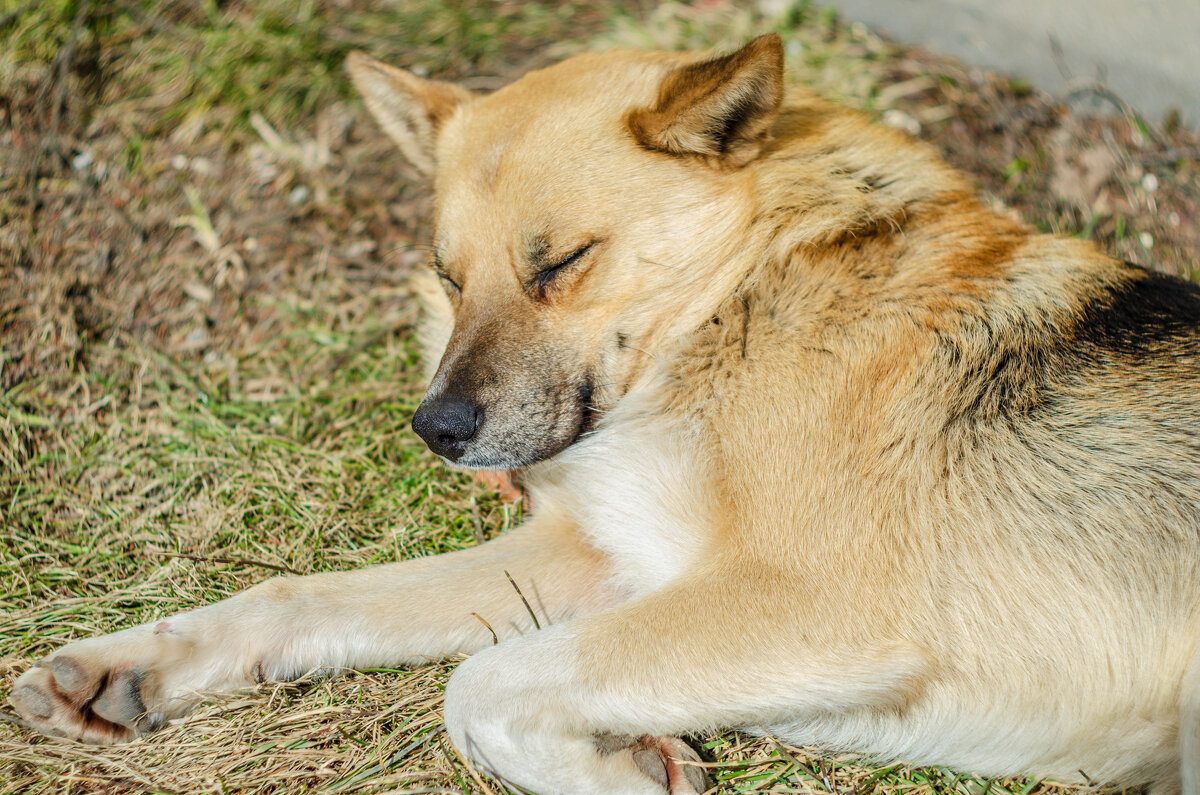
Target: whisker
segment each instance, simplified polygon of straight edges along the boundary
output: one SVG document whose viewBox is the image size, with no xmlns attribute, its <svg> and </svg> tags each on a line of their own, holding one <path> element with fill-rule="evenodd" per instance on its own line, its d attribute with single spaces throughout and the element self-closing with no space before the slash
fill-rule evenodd
<svg viewBox="0 0 1200 795">
<path fill-rule="evenodd" d="M 639 348 L 627 344 L 624 347 L 625 349 L 635 351 L 647 356 L 653 359 L 657 360 L 657 356 L 654 354 Z"/>
<path fill-rule="evenodd" d="M 416 243 L 399 243 L 394 246 L 389 248 L 387 254 L 396 254 L 411 250 L 415 250 L 427 253 L 434 249 L 430 244 Z"/>
<path fill-rule="evenodd" d="M 681 266 L 670 265 L 663 263 L 654 261 L 637 254 L 638 260 L 643 263 L 674 270 L 682 270 Z"/>
</svg>

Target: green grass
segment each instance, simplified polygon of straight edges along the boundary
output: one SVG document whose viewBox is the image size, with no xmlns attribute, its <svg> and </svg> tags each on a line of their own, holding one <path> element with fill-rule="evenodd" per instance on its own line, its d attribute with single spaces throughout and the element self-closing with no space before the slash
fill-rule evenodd
<svg viewBox="0 0 1200 795">
<path fill-rule="evenodd" d="M 1029 101 L 1029 86 L 972 89 L 967 75 L 930 69 L 932 89 L 894 104 L 881 89 L 913 76 L 908 54 L 808 3 L 772 20 L 732 4 L 710 6 L 410 0 L 399 2 L 80 2 L 0 0 L 0 101 L 15 137 L 0 145 L 0 696 L 30 661 L 68 642 L 223 598 L 278 572 L 343 569 L 463 548 L 521 521 L 521 510 L 439 464 L 407 427 L 421 391 L 404 277 L 422 257 L 429 199 L 354 101 L 340 63 L 353 48 L 435 75 L 487 88 L 572 49 L 612 47 L 731 47 L 769 29 L 784 34 L 791 76 L 872 112 L 940 110 L 947 103 L 979 129 L 990 129 L 989 103 Z M 227 793 L 504 791 L 475 772 L 444 739 L 438 709 L 449 664 L 406 671 L 365 672 L 305 686 L 278 685 L 220 700 L 151 739 L 116 748 L 86 748 L 0 724 L 0 793 L 223 792 Z M 871 766 L 758 738 L 728 734 L 698 738 L 722 792 L 1040 793 L 1056 790 L 1048 783 L 986 782 L 943 771 Z M 1054 207 L 1039 141 L 1020 140 L 979 161 L 975 175 L 997 198 L 1027 209 Z M 1167 239 L 1150 212 L 1127 208 L 1101 217 L 1076 207 L 1074 225 L 1053 214 L 1046 225 L 1138 247 L 1136 229 Z M 949 119 L 922 128 L 949 153 L 989 151 L 982 137 L 957 138 Z M 1184 185 L 1196 165 L 1182 155 L 1169 163 Z M 1170 175 L 1163 170 L 1159 207 L 1170 210 Z"/>
<path fill-rule="evenodd" d="M 410 0 L 389 4 L 352 0 L 336 3 L 301 0 L 163 3 L 152 0 L 124 0 L 106 3 L 64 0 L 34 3 L 6 0 L 0 4 L 1 38 L 6 63 L 53 62 L 70 44 L 87 66 L 97 100 L 126 102 L 157 98 L 162 108 L 140 135 L 163 135 L 188 120 L 243 130 L 253 112 L 274 122 L 290 124 L 351 93 L 340 68 L 349 50 L 366 47 L 377 57 L 405 62 L 410 68 L 451 78 L 496 72 L 528 56 L 522 49 L 534 43 L 543 47 L 571 26 L 574 18 L 601 15 L 604 4 L 508 3 L 491 0 Z"/>
</svg>

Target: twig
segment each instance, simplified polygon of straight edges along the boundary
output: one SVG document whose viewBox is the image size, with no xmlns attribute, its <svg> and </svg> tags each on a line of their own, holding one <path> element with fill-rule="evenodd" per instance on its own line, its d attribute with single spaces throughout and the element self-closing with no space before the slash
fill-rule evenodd
<svg viewBox="0 0 1200 795">
<path fill-rule="evenodd" d="M 303 573 L 285 565 L 245 558 L 213 557 L 169 552 L 161 550 L 151 550 L 158 554 L 200 562 L 208 562 L 259 567 L 280 572 L 296 575 L 300 575 Z"/>
<path fill-rule="evenodd" d="M 520 598 L 532 619 L 536 630 L 540 630 L 540 624 L 530 604 L 513 578 L 509 572 L 505 569 L 504 573 Z"/>
<path fill-rule="evenodd" d="M 1072 71 L 1066 61 L 1065 55 L 1060 39 L 1052 34 L 1048 34 L 1048 42 L 1052 57 L 1063 81 L 1070 81 L 1074 79 Z"/>
<path fill-rule="evenodd" d="M 763 737 L 769 740 L 775 747 L 778 753 L 793 764 L 798 768 L 802 768 L 804 765 L 786 746 L 773 735 L 767 733 L 763 727 L 757 727 L 761 731 Z"/>
<path fill-rule="evenodd" d="M 50 97 L 50 116 L 47 130 L 40 146 L 36 148 L 27 165 L 26 201 L 28 210 L 28 233 L 31 238 L 35 237 L 37 230 L 37 214 L 39 199 L 37 182 L 43 160 L 51 150 L 62 157 L 62 150 L 58 129 L 65 104 L 70 67 L 73 60 L 80 35 L 86 22 L 91 0 L 79 0 L 69 39 L 56 55 L 53 85 L 44 85 L 38 90 L 38 100 Z"/>
<path fill-rule="evenodd" d="M 1064 99 L 1064 104 L 1070 106 L 1085 96 L 1092 96 L 1107 102 L 1115 108 L 1126 120 L 1130 124 L 1135 127 L 1139 134 L 1144 134 L 1150 141 L 1161 149 L 1165 149 L 1166 145 L 1152 125 L 1142 117 L 1121 97 L 1108 87 L 1100 83 L 1088 82 L 1071 87 Z"/>
<path fill-rule="evenodd" d="M 51 108 L 51 134 L 56 135 L 61 114 L 66 99 L 67 85 L 70 68 L 73 61 L 79 38 L 87 18 L 90 4 L 89 0 L 80 0 L 73 23 L 69 40 L 63 49 L 57 55 L 57 78 L 53 94 Z"/>
<path fill-rule="evenodd" d="M 498 646 L 498 638 L 497 634 L 490 624 L 479 614 L 472 611 L 471 615 L 478 619 L 488 630 L 491 634 L 493 638 L 493 644 Z"/>
</svg>

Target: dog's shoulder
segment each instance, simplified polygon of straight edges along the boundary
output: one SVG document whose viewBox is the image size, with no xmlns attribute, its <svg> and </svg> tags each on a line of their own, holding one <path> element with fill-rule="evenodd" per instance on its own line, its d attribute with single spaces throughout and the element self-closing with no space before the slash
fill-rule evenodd
<svg viewBox="0 0 1200 795">
<path fill-rule="evenodd" d="M 950 426 L 1040 421 L 1036 415 L 1073 399 L 1072 411 L 1099 413 L 1099 405 L 1080 405 L 1081 395 L 1105 391 L 1117 400 L 1137 389 L 1155 396 L 1133 412 L 1144 415 L 1173 392 L 1190 405 L 1200 405 L 1194 379 L 1200 372 L 1200 287 L 1111 259 L 1087 241 L 1039 233 L 1010 214 L 996 211 L 977 199 L 965 179 L 925 145 L 803 92 L 792 92 L 776 126 L 776 137 L 760 161 L 753 164 L 758 210 L 747 248 L 764 252 L 760 263 L 678 360 L 680 402 L 710 413 L 723 396 L 737 404 L 721 413 L 726 427 L 774 389 L 786 391 L 800 404 L 830 401 L 841 390 L 840 417 L 892 416 L 922 395 L 924 417 L 904 416 L 909 428 L 937 433 Z"/>
</svg>

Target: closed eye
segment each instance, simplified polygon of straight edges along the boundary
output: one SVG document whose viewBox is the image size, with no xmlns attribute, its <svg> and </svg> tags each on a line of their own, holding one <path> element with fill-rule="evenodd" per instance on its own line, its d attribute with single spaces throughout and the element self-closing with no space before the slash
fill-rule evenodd
<svg viewBox="0 0 1200 795">
<path fill-rule="evenodd" d="M 554 280 L 558 276 L 585 256 L 595 244 L 596 241 L 591 241 L 578 248 L 565 258 L 545 268 L 535 275 L 535 286 L 541 291 L 548 287 Z"/>
<path fill-rule="evenodd" d="M 434 271 L 445 287 L 454 294 L 461 294 L 461 286 L 451 278 L 447 274 L 439 252 L 435 250 L 431 264 Z"/>
</svg>

